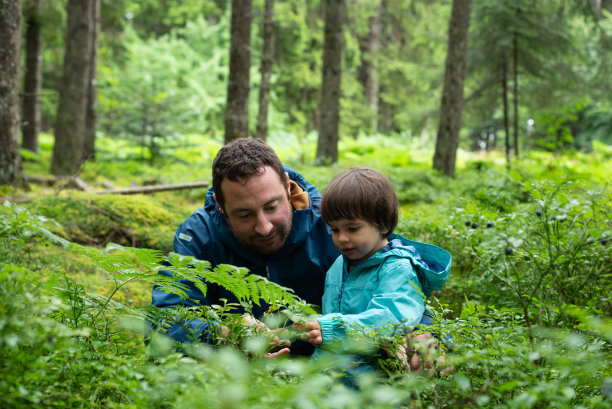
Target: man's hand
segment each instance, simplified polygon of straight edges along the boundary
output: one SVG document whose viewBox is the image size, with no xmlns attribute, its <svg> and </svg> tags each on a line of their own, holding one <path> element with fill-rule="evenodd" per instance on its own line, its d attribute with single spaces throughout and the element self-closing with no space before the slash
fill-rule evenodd
<svg viewBox="0 0 612 409">
<path fill-rule="evenodd" d="M 290 349 L 287 347 L 285 348 L 283 348 L 274 352 L 270 352 L 265 354 L 264 357 L 268 359 L 271 359 L 280 357 L 288 355 L 290 353 Z"/>
<path fill-rule="evenodd" d="M 292 344 L 289 340 L 280 338 L 279 335 L 288 332 L 284 329 L 270 330 L 264 323 L 248 315 L 243 315 L 243 323 L 248 326 L 252 326 L 259 331 L 266 331 L 267 335 L 271 340 L 268 345 L 270 351 L 263 356 L 266 358 L 274 358 L 290 354 L 289 346 Z"/>
<path fill-rule="evenodd" d="M 287 329 L 281 328 L 274 330 L 268 330 L 268 336 L 273 336 L 272 340 L 270 341 L 268 345 L 270 352 L 266 353 L 265 358 L 274 358 L 282 356 L 289 354 L 291 342 L 287 339 L 283 339 L 278 336 L 288 333 Z"/>
<path fill-rule="evenodd" d="M 439 341 L 430 333 L 423 333 L 416 335 L 412 335 L 404 338 L 405 342 L 395 354 L 400 361 L 400 369 L 405 370 L 409 369 L 415 373 L 421 373 L 425 370 L 428 375 L 438 374 L 442 376 L 448 375 L 453 371 L 454 367 L 446 364 L 444 352 L 439 346 Z"/>
<path fill-rule="evenodd" d="M 249 315 L 243 315 L 243 322 L 245 326 L 251 326 L 255 327 L 256 330 L 260 330 L 267 329 L 267 327 L 264 323 Z"/>
<path fill-rule="evenodd" d="M 293 328 L 297 330 L 305 331 L 305 333 L 301 335 L 301 339 L 306 341 L 314 345 L 320 345 L 322 342 L 322 334 L 320 325 L 318 321 L 314 320 L 309 322 L 301 323 L 297 323 L 293 324 Z"/>
</svg>

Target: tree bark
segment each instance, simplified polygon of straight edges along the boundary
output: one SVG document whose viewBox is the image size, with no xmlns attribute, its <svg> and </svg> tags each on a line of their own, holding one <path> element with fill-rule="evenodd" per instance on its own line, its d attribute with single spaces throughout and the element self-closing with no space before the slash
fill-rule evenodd
<svg viewBox="0 0 612 409">
<path fill-rule="evenodd" d="M 440 118 L 433 162 L 433 168 L 440 171 L 449 176 L 454 176 L 455 171 L 456 153 L 458 147 L 462 116 L 463 104 L 463 87 L 465 76 L 471 0 L 453 0 L 451 15 L 449 23 L 448 46 L 445 68 L 444 86 L 440 111 Z"/>
<path fill-rule="evenodd" d="M 92 23 L 90 53 L 90 69 L 88 73 L 88 87 L 87 92 L 86 115 L 84 138 L 84 154 L 86 160 L 95 159 L 95 146 L 96 130 L 97 114 L 96 110 L 97 100 L 97 56 L 99 44 L 99 35 L 100 13 L 101 0 L 90 0 L 93 2 L 92 9 Z"/>
<path fill-rule="evenodd" d="M 264 20 L 263 29 L 263 46 L 261 62 L 261 78 L 259 96 L 259 107 L 256 137 L 265 140 L 267 135 L 267 128 L 268 110 L 270 95 L 270 83 L 273 59 L 274 43 L 274 0 L 265 0 Z"/>
<path fill-rule="evenodd" d="M 341 66 L 343 47 L 343 27 L 345 11 L 344 0 L 325 0 L 325 17 L 324 40 L 323 69 L 321 91 L 319 134 L 316 157 L 316 161 L 320 163 L 336 163 L 338 158 L 338 142 L 341 74 Z"/>
<path fill-rule="evenodd" d="M 66 47 L 56 123 L 55 140 L 51 165 L 51 172 L 55 175 L 71 176 L 77 173 L 85 158 L 84 149 L 84 137 L 86 117 L 89 73 L 91 69 L 91 48 L 92 12 L 93 2 L 89 0 L 68 0 L 67 9 L 67 23 L 65 41 Z"/>
<path fill-rule="evenodd" d="M 519 159 L 518 158 L 519 154 L 519 124 L 518 101 L 518 33 L 515 32 L 513 39 L 513 107 L 513 116 L 514 148 L 515 158 Z M 519 9 L 517 9 L 517 16 L 519 13 Z"/>
<path fill-rule="evenodd" d="M 22 182 L 21 177 L 19 146 L 19 130 L 20 126 L 19 99 L 20 79 L 19 75 L 21 36 L 21 0 L 0 0 L 0 184 L 18 185 Z"/>
<path fill-rule="evenodd" d="M 506 166 L 508 170 L 510 170 L 511 164 L 511 157 L 510 153 L 511 149 L 511 144 L 510 142 L 511 138 L 509 128 L 509 117 L 508 110 L 509 112 L 508 101 L 508 85 L 507 87 L 508 79 L 508 71 L 507 67 L 508 63 L 506 58 L 504 57 L 502 61 L 502 74 L 501 76 L 503 112 L 503 118 L 505 134 L 505 146 Z"/>
<path fill-rule="evenodd" d="M 225 144 L 235 139 L 249 136 L 248 114 L 249 86 L 250 82 L 249 75 L 250 70 L 251 42 L 252 0 L 232 0 L 231 30 L 230 53 L 229 70 L 225 119 Z"/>
<path fill-rule="evenodd" d="M 379 92 L 378 69 L 378 53 L 380 46 L 381 25 L 382 3 L 379 3 L 369 21 L 369 32 L 366 37 L 360 39 L 361 64 L 359 68 L 359 77 L 364 89 L 364 95 L 368 104 L 371 116 L 370 127 L 370 132 L 376 132 L 378 127 L 378 114 Z"/>
<path fill-rule="evenodd" d="M 24 89 L 22 107 L 22 147 L 34 152 L 38 152 L 38 135 L 40 131 L 41 123 L 41 116 L 40 97 L 42 86 L 42 50 L 41 11 L 41 0 L 28 0 L 24 9 L 26 29 L 26 49 L 24 83 Z"/>
<path fill-rule="evenodd" d="M 598 16 L 601 16 L 601 8 L 602 4 L 601 0 L 593 0 L 593 7 L 595 11 Z"/>
</svg>

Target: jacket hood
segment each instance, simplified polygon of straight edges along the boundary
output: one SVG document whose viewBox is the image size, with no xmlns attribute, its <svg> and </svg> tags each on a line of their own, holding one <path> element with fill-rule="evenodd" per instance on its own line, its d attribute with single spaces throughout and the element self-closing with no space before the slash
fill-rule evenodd
<svg viewBox="0 0 612 409">
<path fill-rule="evenodd" d="M 442 289 L 449 276 L 452 260 L 451 254 L 437 246 L 410 240 L 398 234 L 393 234 L 388 238 L 389 244 L 376 253 L 369 259 L 363 262 L 364 267 L 382 263 L 386 258 L 395 256 L 406 257 L 410 260 L 416 272 L 424 294 L 429 299 L 433 290 L 438 290 Z"/>
<path fill-rule="evenodd" d="M 309 204 L 307 209 L 295 210 L 292 213 L 292 226 L 288 236 L 283 246 L 276 252 L 268 256 L 271 261 L 281 256 L 287 254 L 300 245 L 307 239 L 311 229 L 320 213 L 320 209 L 321 195 L 318 189 L 305 180 L 302 175 L 288 166 L 284 165 L 285 170 L 288 174 L 290 180 L 294 182 L 308 194 L 309 200 Z M 240 243 L 235 237 L 228 225 L 225 217 L 221 212 L 218 205 L 213 197 L 214 191 L 212 187 L 206 193 L 204 206 L 204 210 L 208 215 L 218 234 L 217 239 L 221 240 L 224 244 L 236 249 L 244 256 L 248 259 L 255 260 L 261 260 L 261 255 L 251 248 Z"/>
</svg>

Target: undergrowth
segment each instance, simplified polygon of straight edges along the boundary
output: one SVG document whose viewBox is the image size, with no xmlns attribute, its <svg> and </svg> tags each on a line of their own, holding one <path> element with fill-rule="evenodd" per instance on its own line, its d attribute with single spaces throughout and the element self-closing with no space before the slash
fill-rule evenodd
<svg viewBox="0 0 612 409">
<path fill-rule="evenodd" d="M 302 150 L 273 140 L 282 159 L 322 190 L 334 174 L 350 166 L 367 165 L 381 169 L 395 185 L 403 205 L 398 231 L 409 238 L 435 244 L 450 251 L 454 264 L 448 284 L 428 306 L 443 319 L 431 330 L 447 343 L 446 360 L 455 367 L 451 375 L 440 377 L 406 372 L 393 354 L 402 343 L 403 330 L 389 338 L 363 331 L 358 338 L 374 368 L 354 378 L 358 388 L 347 388 L 341 374 L 351 363 L 340 357 L 338 361 L 313 362 L 297 358 L 273 360 L 264 359 L 269 339 L 257 326 L 245 326 L 238 311 L 263 301 L 273 306 L 265 322 L 282 328 L 288 321 L 304 319 L 313 311 L 292 293 L 230 265 L 213 269 L 205 262 L 169 254 L 175 227 L 202 202 L 201 192 L 137 197 L 45 194 L 21 206 L 6 203 L 0 210 L 0 301 L 1 407 L 136 407 L 169 408 L 191 406 L 213 408 L 431 408 L 536 408 L 612 408 L 611 195 L 608 185 L 610 170 L 609 151 L 566 158 L 530 153 L 514 165 L 510 175 L 489 156 L 460 157 L 457 179 L 451 179 L 430 170 L 430 153 L 395 149 L 401 142 L 376 138 L 344 140 L 339 162 L 331 167 L 313 166 L 313 140 L 299 141 Z M 189 161 L 168 155 L 154 172 L 136 160 L 104 161 L 86 165 L 81 176 L 89 183 L 117 182 L 127 173 L 137 181 L 181 182 L 180 175 L 207 174 L 216 144 L 212 142 L 189 149 Z M 199 282 L 202 275 L 235 292 L 240 303 L 159 310 L 149 309 L 151 287 L 156 283 L 181 295 L 181 282 L 156 274 L 161 268 L 174 270 L 176 277 Z M 169 325 L 195 319 L 213 324 L 209 345 L 198 342 L 178 345 L 164 335 Z M 47 166 L 49 147 L 42 143 L 42 152 L 23 163 L 27 171 L 40 174 Z M 114 149 L 110 142 L 102 146 L 110 152 Z M 172 169 L 173 176 L 166 176 L 163 169 Z M 229 332 L 219 331 L 221 323 Z"/>
<path fill-rule="evenodd" d="M 102 250 L 69 242 L 48 230 L 49 220 L 8 203 L 2 209 L 0 243 L 2 252 L 0 313 L 0 352 L 3 356 L 0 404 L 4 407 L 75 407 L 92 406 L 168 408 L 192 405 L 216 408 L 289 407 L 344 408 L 505 407 L 611 407 L 612 374 L 610 368 L 612 328 L 610 317 L 589 303 L 564 308 L 565 322 L 527 325 L 519 303 L 513 308 L 466 300 L 457 318 L 450 318 L 447 305 L 433 303 L 430 308 L 446 318 L 431 330 L 446 340 L 450 336 L 447 360 L 455 367 L 451 375 L 440 378 L 404 372 L 391 355 L 371 353 L 380 369 L 368 371 L 355 377 L 356 388 L 348 388 L 341 377 L 349 362 L 339 356 L 337 361 L 314 362 L 298 359 L 263 360 L 269 340 L 257 326 L 243 327 L 240 315 L 232 313 L 232 305 L 179 309 L 164 311 L 130 307 L 115 299 L 121 289 L 137 281 L 159 285 L 185 297 L 179 278 L 195 281 L 205 292 L 202 276 L 231 290 L 245 307 L 267 301 L 278 311 L 289 307 L 288 318 L 305 317 L 313 311 L 293 294 L 239 268 L 225 265 L 211 271 L 208 263 L 158 251 L 111 244 Z M 38 262 L 37 250 L 53 246 L 82 259 L 109 278 L 107 292 L 103 295 L 89 291 L 66 274 L 58 264 Z M 211 320 L 229 327 L 229 333 L 216 332 L 211 345 L 199 343 L 177 345 L 163 334 L 167 324 L 194 317 Z M 402 331 L 393 339 L 374 334 L 361 338 L 359 344 L 395 346 L 401 344 Z M 556 300 L 546 297 L 529 306 L 530 311 Z M 156 273 L 161 269 L 173 269 L 175 280 Z M 158 330 L 150 333 L 149 320 L 159 321 Z M 43 284 L 40 280 L 42 275 L 49 277 Z M 149 343 L 143 343 L 147 332 Z M 170 266 L 160 264 L 166 259 Z"/>
</svg>

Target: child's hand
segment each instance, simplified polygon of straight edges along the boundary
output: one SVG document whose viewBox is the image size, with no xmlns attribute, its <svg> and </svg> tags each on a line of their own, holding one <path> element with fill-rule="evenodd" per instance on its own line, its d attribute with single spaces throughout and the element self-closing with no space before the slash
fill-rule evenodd
<svg viewBox="0 0 612 409">
<path fill-rule="evenodd" d="M 301 335 L 301 339 L 309 342 L 314 345 L 320 345 L 322 342 L 322 334 L 320 325 L 318 321 L 314 320 L 309 322 L 301 323 L 297 323 L 293 324 L 293 328 L 297 330 L 305 331 L 305 333 Z"/>
<path fill-rule="evenodd" d="M 421 333 L 404 338 L 405 342 L 396 355 L 402 360 L 402 369 L 406 370 L 408 368 L 415 373 L 421 373 L 425 371 L 430 375 L 434 375 L 445 376 L 453 372 L 454 367 L 446 362 L 444 351 L 438 347 L 439 341 L 430 333 Z"/>
</svg>

